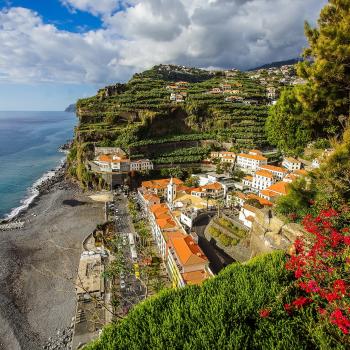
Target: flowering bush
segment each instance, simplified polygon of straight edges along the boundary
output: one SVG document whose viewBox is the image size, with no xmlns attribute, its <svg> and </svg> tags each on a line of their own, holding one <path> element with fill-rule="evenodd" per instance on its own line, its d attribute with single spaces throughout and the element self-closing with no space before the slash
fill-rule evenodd
<svg viewBox="0 0 350 350">
<path fill-rule="evenodd" d="M 333 209 L 321 210 L 317 217 L 313 217 L 309 214 L 303 219 L 303 224 L 307 232 L 311 234 L 310 237 L 305 237 L 297 239 L 294 244 L 294 251 L 286 264 L 286 269 L 294 273 L 295 280 L 294 285 L 298 291 L 299 297 L 290 303 L 284 305 L 286 312 L 290 314 L 299 309 L 311 304 L 315 307 L 320 318 L 327 320 L 334 325 L 344 334 L 349 334 L 350 330 L 350 283 L 349 279 L 350 257 L 350 233 L 348 227 L 340 229 L 339 227 L 346 226 L 343 220 L 342 214 Z"/>
</svg>

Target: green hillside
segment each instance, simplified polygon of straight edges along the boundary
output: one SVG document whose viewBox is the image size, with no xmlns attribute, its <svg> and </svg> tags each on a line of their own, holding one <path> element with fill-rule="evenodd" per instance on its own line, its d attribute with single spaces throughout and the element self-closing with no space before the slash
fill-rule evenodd
<svg viewBox="0 0 350 350">
<path fill-rule="evenodd" d="M 245 73 L 237 71 L 235 77 L 226 77 L 223 71 L 214 72 L 178 66 L 160 65 L 139 74 L 135 74 L 128 83 L 109 86 L 99 91 L 96 96 L 79 100 L 77 104 L 77 112 L 79 119 L 79 124 L 76 129 L 76 151 L 78 156 L 78 165 L 91 155 L 92 144 L 121 146 L 132 156 L 144 156 L 155 160 L 156 164 L 177 162 L 180 158 L 167 157 L 162 154 L 181 149 L 192 148 L 192 157 L 187 157 L 187 162 L 198 162 L 206 156 L 207 150 L 203 151 L 201 140 L 213 140 L 231 142 L 237 149 L 263 146 L 267 144 L 264 128 L 268 110 L 265 98 L 265 88 L 248 77 Z M 232 89 L 239 90 L 238 95 L 246 100 L 255 99 L 259 105 L 250 105 L 242 103 L 224 102 L 229 93 L 212 94 L 207 92 L 214 88 L 219 88 L 221 84 L 230 84 Z M 184 102 L 177 103 L 170 100 L 171 91 L 165 87 L 179 81 L 189 82 L 187 89 L 177 90 L 188 93 Z"/>
<path fill-rule="evenodd" d="M 100 339 L 85 348 L 86 350 L 129 349 L 211 349 L 344 349 L 346 348 L 327 332 L 327 326 L 323 327 L 317 320 L 316 312 L 310 309 L 299 311 L 293 317 L 289 316 L 283 308 L 283 304 L 291 301 L 293 296 L 288 288 L 291 279 L 284 267 L 285 258 L 282 252 L 272 254 L 257 258 L 244 265 L 238 264 L 230 265 L 216 277 L 209 280 L 201 287 L 194 286 L 176 290 L 168 290 L 136 306 L 123 321 L 106 327 Z M 274 310 L 268 318 L 260 317 L 260 310 L 270 306 Z"/>
</svg>

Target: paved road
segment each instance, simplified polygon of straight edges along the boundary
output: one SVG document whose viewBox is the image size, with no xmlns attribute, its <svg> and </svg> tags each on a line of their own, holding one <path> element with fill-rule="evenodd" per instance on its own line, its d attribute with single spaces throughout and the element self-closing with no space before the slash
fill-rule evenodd
<svg viewBox="0 0 350 350">
<path fill-rule="evenodd" d="M 225 267 L 235 261 L 233 258 L 226 254 L 223 250 L 218 247 L 212 238 L 210 242 L 205 238 L 204 233 L 205 228 L 208 224 L 211 218 L 207 215 L 208 216 L 204 216 L 197 221 L 193 227 L 193 230 L 197 233 L 198 237 L 198 243 L 200 247 L 208 258 L 210 263 L 209 266 L 212 271 L 216 274 Z"/>
<path fill-rule="evenodd" d="M 125 266 L 125 276 L 123 279 L 125 283 L 125 288 L 119 285 L 122 298 L 121 303 L 121 307 L 126 311 L 143 299 L 144 291 L 141 282 L 135 277 L 134 270 L 134 263 L 137 262 L 132 260 L 128 236 L 130 232 L 134 232 L 127 208 L 127 198 L 122 194 L 115 196 L 114 204 L 115 208 L 115 221 L 117 234 L 121 238 L 124 262 Z"/>
</svg>

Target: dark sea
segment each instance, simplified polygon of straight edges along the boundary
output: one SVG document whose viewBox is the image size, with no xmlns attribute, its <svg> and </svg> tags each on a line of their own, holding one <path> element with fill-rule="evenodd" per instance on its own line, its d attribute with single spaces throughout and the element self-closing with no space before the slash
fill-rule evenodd
<svg viewBox="0 0 350 350">
<path fill-rule="evenodd" d="M 0 112 L 0 218 L 7 218 L 15 216 L 18 212 L 26 208 L 30 203 L 39 194 L 35 187 L 45 179 L 53 175 L 55 168 L 59 167 L 66 155 L 58 151 L 60 146 L 73 137 L 73 130 L 77 120 L 74 113 L 60 112 L 14 112 Z"/>
</svg>

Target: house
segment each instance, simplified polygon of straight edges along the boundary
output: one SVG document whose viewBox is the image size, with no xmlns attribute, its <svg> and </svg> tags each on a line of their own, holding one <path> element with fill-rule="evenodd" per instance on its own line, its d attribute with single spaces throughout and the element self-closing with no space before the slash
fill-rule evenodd
<svg viewBox="0 0 350 350">
<path fill-rule="evenodd" d="M 141 184 L 141 188 L 140 186 L 139 191 L 141 194 L 146 193 L 152 193 L 157 195 L 161 197 L 166 197 L 167 193 L 167 187 L 171 180 L 177 185 L 183 185 L 182 181 L 176 178 L 171 178 L 173 179 L 168 178 L 170 179 L 163 179 L 155 180 L 143 181 Z"/>
<path fill-rule="evenodd" d="M 316 158 L 312 160 L 311 167 L 315 169 L 320 168 L 320 163 L 321 163 L 319 158 Z"/>
<path fill-rule="evenodd" d="M 261 205 L 266 206 L 271 206 L 274 204 L 273 203 L 255 194 L 251 193 L 246 194 L 240 191 L 239 191 L 232 193 L 227 196 L 227 202 L 228 204 L 232 204 L 237 207 L 242 207 L 245 203 L 247 200 L 252 199 L 257 200 Z"/>
<path fill-rule="evenodd" d="M 222 92 L 220 88 L 212 88 L 210 91 L 211 94 L 221 94 L 221 92 Z"/>
<path fill-rule="evenodd" d="M 223 162 L 234 163 L 235 161 L 236 156 L 234 152 L 224 151 L 215 151 L 210 153 L 210 158 L 213 159 L 219 159 Z"/>
<path fill-rule="evenodd" d="M 170 237 L 168 245 L 167 263 L 166 265 L 174 287 L 182 287 L 186 285 L 200 284 L 211 275 L 208 268 L 209 263 L 208 259 L 198 245 L 190 235 L 183 237 Z"/>
<path fill-rule="evenodd" d="M 229 84 L 220 84 L 220 86 L 223 91 L 227 91 L 231 89 L 231 85 Z"/>
<path fill-rule="evenodd" d="M 237 96 L 232 95 L 234 96 L 229 96 L 225 98 L 225 102 L 234 102 L 238 103 L 243 102 L 244 98 L 243 100 L 243 97 Z"/>
<path fill-rule="evenodd" d="M 178 87 L 175 85 L 167 85 L 166 88 L 166 90 L 173 90 L 171 91 L 176 90 L 177 90 Z"/>
<path fill-rule="evenodd" d="M 176 82 L 175 84 L 178 88 L 182 89 L 186 89 L 188 87 L 189 83 L 184 81 L 178 81 L 180 82 Z"/>
<path fill-rule="evenodd" d="M 147 207 L 154 206 L 152 205 L 160 204 L 160 199 L 157 195 L 153 194 L 146 193 L 146 194 L 140 196 L 142 201 L 143 201 L 143 204 Z"/>
<path fill-rule="evenodd" d="M 244 186 L 250 188 L 252 188 L 253 182 L 253 176 L 249 175 L 248 175 L 244 177 L 242 181 Z"/>
<path fill-rule="evenodd" d="M 130 171 L 142 171 L 153 170 L 153 163 L 148 159 L 140 159 L 138 160 L 130 161 Z"/>
<path fill-rule="evenodd" d="M 261 170 L 266 170 L 270 172 L 274 175 L 274 177 L 280 180 L 282 180 L 287 174 L 287 170 L 284 168 L 276 166 L 270 165 L 263 165 L 258 168 Z"/>
<path fill-rule="evenodd" d="M 267 165 L 267 158 L 263 156 L 262 155 L 260 151 L 256 150 L 252 150 L 247 154 L 242 153 L 237 156 L 237 166 L 243 169 L 247 169 L 249 170 L 256 171 L 259 167 L 263 165 Z"/>
<path fill-rule="evenodd" d="M 285 195 L 288 193 L 288 186 L 289 186 L 288 182 L 282 181 L 281 181 L 274 184 L 267 188 L 260 191 L 259 194 L 260 197 L 265 199 L 269 201 L 272 201 L 277 197 Z"/>
<path fill-rule="evenodd" d="M 298 160 L 292 157 L 285 157 L 282 162 L 282 166 L 290 171 L 292 171 L 301 169 L 301 162 Z"/>
<path fill-rule="evenodd" d="M 258 209 L 248 204 L 244 204 L 241 208 L 240 212 L 239 213 L 239 219 L 246 227 L 251 228 L 253 223 Z"/>
<path fill-rule="evenodd" d="M 184 102 L 184 96 L 186 95 L 179 93 L 180 94 L 171 93 L 170 98 L 170 100 L 178 103 Z"/>
<path fill-rule="evenodd" d="M 223 187 L 220 183 L 216 182 L 212 183 L 210 183 L 206 185 L 191 189 L 191 195 L 194 196 L 203 198 L 220 199 L 224 197 L 224 191 Z"/>
<path fill-rule="evenodd" d="M 265 170 L 259 170 L 254 174 L 252 184 L 252 188 L 258 191 L 266 188 L 271 186 L 275 181 L 273 174 L 269 171 Z"/>
</svg>

